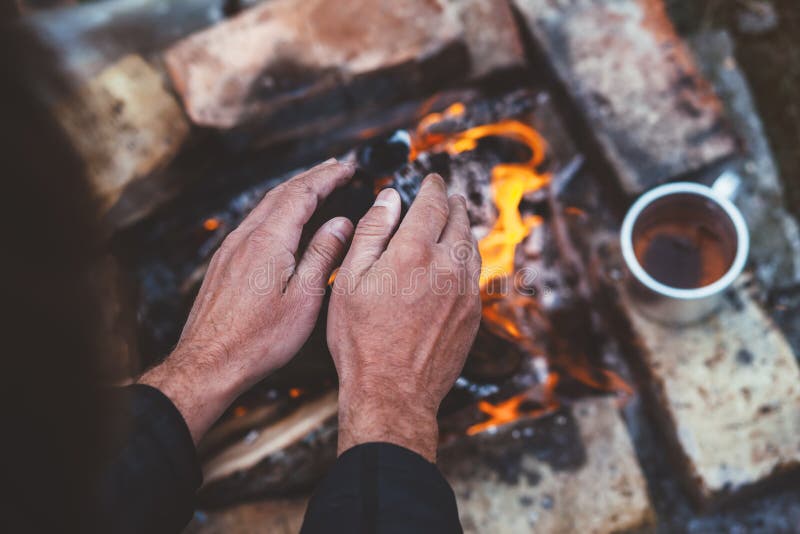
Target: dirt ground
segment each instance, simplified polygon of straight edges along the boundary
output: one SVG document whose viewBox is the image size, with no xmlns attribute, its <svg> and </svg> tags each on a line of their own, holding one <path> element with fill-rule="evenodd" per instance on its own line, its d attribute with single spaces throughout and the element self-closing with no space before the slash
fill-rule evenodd
<svg viewBox="0 0 800 534">
<path fill-rule="evenodd" d="M 800 4 L 795 0 L 667 0 L 669 11 L 681 33 L 690 34 L 702 29 L 723 28 L 729 30 L 736 43 L 736 57 L 750 84 L 787 192 L 786 205 L 796 216 L 800 216 Z"/>
</svg>

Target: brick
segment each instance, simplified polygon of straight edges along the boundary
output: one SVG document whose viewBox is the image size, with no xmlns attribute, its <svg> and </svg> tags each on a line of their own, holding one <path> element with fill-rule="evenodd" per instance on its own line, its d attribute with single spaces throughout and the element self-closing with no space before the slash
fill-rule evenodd
<svg viewBox="0 0 800 534">
<path fill-rule="evenodd" d="M 705 322 L 677 329 L 657 324 L 643 317 L 625 292 L 621 293 L 622 307 L 630 324 L 649 383 L 665 428 L 676 444 L 690 488 L 701 504 L 709 505 L 757 483 L 767 482 L 773 476 L 797 467 L 800 460 L 800 371 L 795 357 L 785 338 L 746 290 L 743 279 L 728 294 L 720 310 Z"/>
<path fill-rule="evenodd" d="M 459 10 L 463 28 L 463 37 L 469 50 L 471 67 L 471 76 L 478 78 L 488 75 L 498 70 L 520 68 L 525 66 L 527 62 L 520 35 L 509 2 L 505 0 L 448 0 L 448 2 Z"/>
<path fill-rule="evenodd" d="M 512 0 L 522 15 L 530 32 L 572 97 L 606 157 L 613 167 L 624 191 L 633 195 L 683 174 L 699 169 L 736 152 L 736 143 L 723 118 L 722 108 L 710 85 L 700 74 L 686 46 L 676 34 L 660 0 Z"/>
<path fill-rule="evenodd" d="M 483 433 L 472 437 L 454 449 L 440 451 L 439 460 L 441 469 L 454 488 L 465 532 L 610 533 L 640 528 L 652 524 L 653 515 L 644 480 L 630 438 L 613 400 L 598 398 L 581 401 L 559 415 L 532 422 L 520 422 L 495 434 Z"/>
<path fill-rule="evenodd" d="M 425 86 L 436 88 L 453 78 L 467 74 L 469 60 L 460 39 L 461 25 L 457 10 L 447 8 L 442 0 L 403 0 L 389 3 L 368 1 L 334 2 L 323 0 L 275 0 L 248 10 L 233 18 L 178 42 L 164 54 L 168 70 L 191 118 L 196 124 L 227 129 L 255 120 L 293 123 L 297 120 L 354 109 L 374 101 L 386 102 L 419 92 Z"/>
<path fill-rule="evenodd" d="M 248 10 L 227 21 L 183 39 L 165 52 L 165 64 L 192 120 L 202 126 L 243 131 L 260 143 L 298 137 L 340 125 L 339 117 L 351 117 L 370 109 L 381 109 L 396 102 L 430 94 L 467 78 L 487 75 L 497 70 L 524 66 L 525 57 L 509 3 L 484 0 L 404 0 L 389 2 L 358 0 L 343 3 L 320 0 L 274 0 Z"/>
<path fill-rule="evenodd" d="M 91 186 L 99 206 L 99 217 L 103 217 L 120 201 L 126 188 L 144 180 L 157 180 L 159 173 L 176 155 L 189 134 L 189 125 L 178 103 L 165 87 L 161 75 L 138 55 L 128 55 L 107 67 L 76 90 L 74 94 L 53 104 L 54 113 L 86 165 Z M 155 207 L 148 204 L 141 209 Z"/>
</svg>

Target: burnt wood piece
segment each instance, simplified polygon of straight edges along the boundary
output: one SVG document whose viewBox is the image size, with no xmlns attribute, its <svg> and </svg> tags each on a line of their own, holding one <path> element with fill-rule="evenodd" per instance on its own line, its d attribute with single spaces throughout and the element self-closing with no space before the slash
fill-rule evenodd
<svg viewBox="0 0 800 534">
<path fill-rule="evenodd" d="M 723 117 L 722 107 L 710 85 L 699 72 L 687 48 L 672 26 L 660 0 L 580 0 L 569 2 L 553 2 L 549 0 L 512 0 L 525 22 L 534 40 L 577 106 L 587 126 L 615 171 L 622 189 L 629 195 L 636 195 L 656 185 L 704 167 L 737 152 L 737 144 Z"/>
</svg>

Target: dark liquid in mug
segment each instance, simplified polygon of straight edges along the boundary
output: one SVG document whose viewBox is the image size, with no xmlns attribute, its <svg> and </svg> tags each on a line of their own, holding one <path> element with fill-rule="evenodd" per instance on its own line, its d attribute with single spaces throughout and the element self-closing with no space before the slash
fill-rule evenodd
<svg viewBox="0 0 800 534">
<path fill-rule="evenodd" d="M 719 235 L 708 226 L 700 222 L 682 221 L 663 221 L 643 230 L 634 240 L 634 251 L 638 261 L 645 271 L 657 281 L 674 288 L 693 289 L 709 285 L 720 279 L 731 267 L 732 261 Z"/>
</svg>

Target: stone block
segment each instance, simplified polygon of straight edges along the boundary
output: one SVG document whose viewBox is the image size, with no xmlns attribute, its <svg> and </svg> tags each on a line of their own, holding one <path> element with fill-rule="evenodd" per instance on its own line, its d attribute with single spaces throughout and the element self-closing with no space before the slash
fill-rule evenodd
<svg viewBox="0 0 800 534">
<path fill-rule="evenodd" d="M 621 292 L 622 308 L 630 325 L 639 354 L 667 434 L 676 443 L 690 489 L 702 505 L 713 504 L 740 491 L 797 467 L 800 462 L 800 372 L 796 358 L 783 335 L 747 291 L 742 278 L 735 288 L 729 291 L 719 311 L 704 322 L 678 328 L 661 325 L 642 316 L 626 291 Z"/>
<path fill-rule="evenodd" d="M 793 286 L 800 282 L 800 230 L 796 221 L 784 207 L 784 191 L 776 164 L 760 118 L 754 104 L 748 83 L 735 58 L 733 40 L 726 31 L 708 31 L 693 36 L 689 41 L 700 68 L 713 85 L 739 138 L 743 141 L 745 149 L 743 156 L 735 167 L 744 182 L 734 201 L 741 210 L 749 227 L 751 239 L 750 260 L 757 278 L 764 288 L 771 290 Z"/>
<path fill-rule="evenodd" d="M 612 399 L 595 398 L 581 401 L 555 415 L 534 421 L 520 422 L 491 434 L 487 432 L 474 436 L 449 450 L 441 450 L 439 456 L 440 468 L 455 490 L 464 532 L 543 533 L 609 533 L 631 530 L 653 524 L 653 515 L 644 479 L 626 428 Z"/>
<path fill-rule="evenodd" d="M 340 124 L 339 117 L 351 117 L 371 109 L 379 110 L 402 100 L 429 95 L 457 82 L 526 64 L 524 53 L 509 3 L 484 0 L 406 0 L 387 2 L 360 0 L 346 2 L 274 0 L 248 10 L 224 22 L 179 41 L 164 53 L 168 71 L 191 119 L 199 125 L 222 129 L 236 129 L 250 142 L 264 143 L 305 135 Z"/>
<path fill-rule="evenodd" d="M 621 186 L 628 195 L 636 195 L 656 185 L 696 170 L 735 153 L 737 148 L 735 139 L 725 122 L 721 104 L 707 80 L 700 74 L 690 53 L 668 19 L 661 0 L 513 0 L 534 39 L 575 102 L 596 140 L 614 169 Z"/>
<path fill-rule="evenodd" d="M 55 116 L 67 134 L 86 166 L 89 181 L 99 207 L 99 218 L 104 217 L 120 200 L 125 190 L 141 180 L 158 180 L 159 173 L 173 160 L 189 134 L 189 125 L 179 104 L 164 85 L 161 75 L 138 55 L 128 55 L 107 67 L 96 76 L 77 88 L 74 93 L 57 101 L 53 106 Z"/>
</svg>

